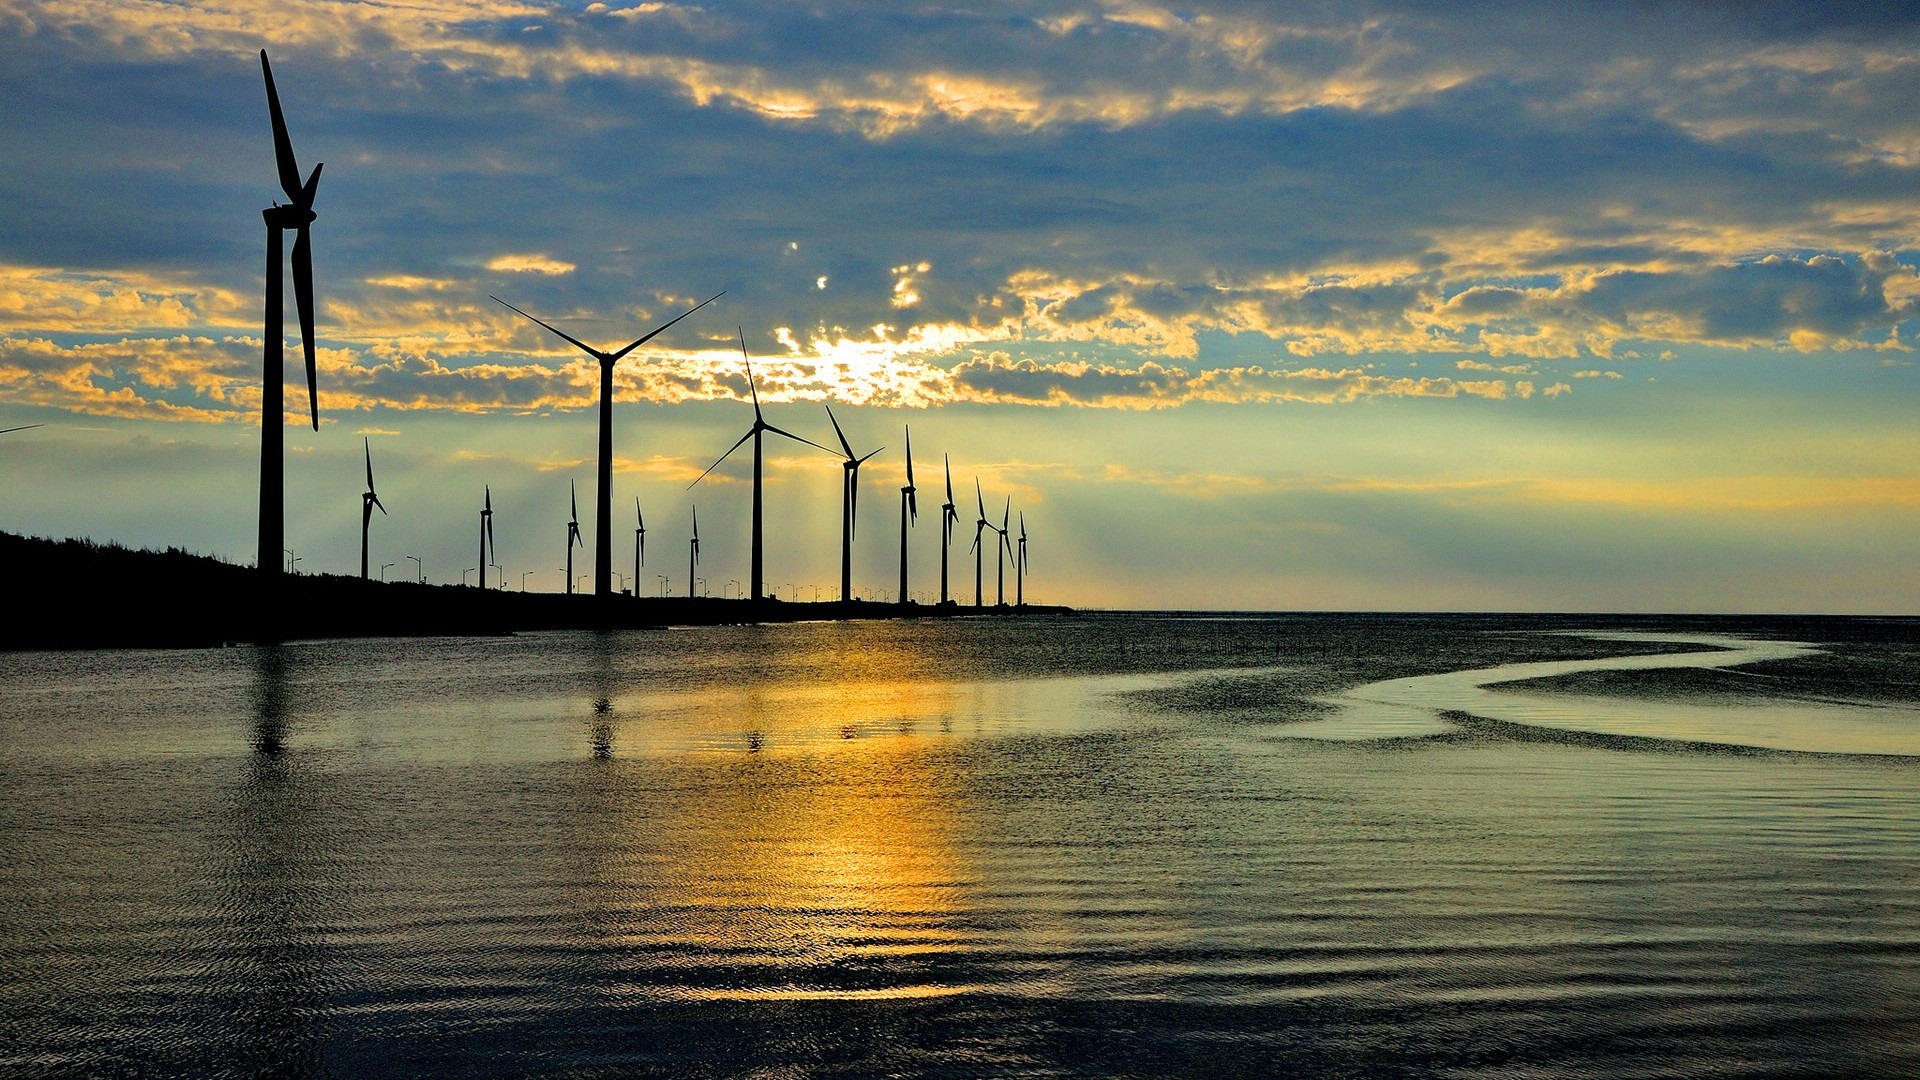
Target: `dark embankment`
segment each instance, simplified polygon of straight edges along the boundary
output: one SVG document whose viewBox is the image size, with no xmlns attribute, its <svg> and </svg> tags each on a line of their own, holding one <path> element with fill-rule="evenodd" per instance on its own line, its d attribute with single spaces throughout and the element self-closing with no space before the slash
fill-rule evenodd
<svg viewBox="0 0 1920 1080">
<path fill-rule="evenodd" d="M 591 596 L 509 592 L 468 587 L 376 582 L 334 575 L 293 575 L 271 583 L 250 568 L 175 549 L 154 552 L 82 540 L 51 540 L 0 533 L 0 564 L 15 568 L 6 618 L 0 621 L 0 649 L 212 646 L 230 642 L 330 637 L 501 634 L 524 630 L 640 627 L 834 619 L 1058 614 L 1070 610 L 1062 607 L 985 608 L 882 604 L 857 601 L 821 603 L 615 596 L 603 602 Z"/>
</svg>

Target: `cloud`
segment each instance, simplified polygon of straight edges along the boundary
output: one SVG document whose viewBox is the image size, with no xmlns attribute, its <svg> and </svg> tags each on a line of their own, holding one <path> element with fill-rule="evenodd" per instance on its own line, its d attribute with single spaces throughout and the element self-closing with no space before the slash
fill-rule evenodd
<svg viewBox="0 0 1920 1080">
<path fill-rule="evenodd" d="M 571 273 L 576 269 L 576 265 L 539 254 L 504 254 L 488 260 L 484 265 L 487 270 L 508 273 L 531 273 L 545 275 L 562 275 Z"/>
</svg>

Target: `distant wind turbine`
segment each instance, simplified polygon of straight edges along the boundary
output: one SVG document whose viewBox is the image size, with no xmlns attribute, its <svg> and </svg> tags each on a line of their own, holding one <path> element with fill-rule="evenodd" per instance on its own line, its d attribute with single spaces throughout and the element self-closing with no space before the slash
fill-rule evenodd
<svg viewBox="0 0 1920 1080">
<path fill-rule="evenodd" d="M 851 545 L 856 530 L 857 514 L 857 480 L 859 467 L 885 447 L 880 447 L 864 456 L 856 457 L 829 407 L 827 411 L 845 455 L 843 462 L 843 525 L 841 575 L 841 595 L 843 599 L 851 597 Z"/>
<path fill-rule="evenodd" d="M 1018 553 L 1015 561 L 1016 575 L 1016 607 L 1024 607 L 1023 586 L 1024 575 L 1028 568 L 1028 539 L 1024 524 L 1024 512 L 1019 516 L 1020 526 L 1018 542 Z"/>
<path fill-rule="evenodd" d="M 692 510 L 692 535 L 690 545 L 689 599 L 694 598 L 695 593 L 700 544 L 697 519 L 697 504 Z"/>
<path fill-rule="evenodd" d="M 899 602 L 903 605 L 909 603 L 908 582 L 908 527 L 917 520 L 917 513 L 911 451 L 910 426 L 905 426 L 906 464 L 906 485 L 901 488 L 902 500 Z"/>
<path fill-rule="evenodd" d="M 574 594 L 575 578 L 573 571 L 573 562 L 572 551 L 574 546 L 584 546 L 577 518 L 577 491 L 570 479 L 571 516 L 568 524 L 566 552 L 567 561 L 566 570 L 566 591 L 568 595 Z"/>
<path fill-rule="evenodd" d="M 493 520 L 493 512 L 491 508 L 490 485 L 486 485 L 483 509 L 480 514 L 480 560 L 482 571 L 479 576 L 479 587 L 484 591 L 484 568 L 491 564 L 488 558 L 489 549 L 497 559 L 497 545 L 494 541 Z"/>
<path fill-rule="evenodd" d="M 748 431 L 690 485 L 689 490 L 698 484 L 732 453 L 751 439 L 753 443 L 753 487 L 751 520 L 750 595 L 756 604 L 764 598 L 763 588 L 762 465 L 762 432 L 770 432 L 831 453 L 831 449 L 813 441 L 780 429 L 766 422 L 761 410 L 741 329 L 740 342 L 755 414 L 755 421 Z"/>
<path fill-rule="evenodd" d="M 954 528 L 959 519 L 952 489 L 950 459 L 943 452 L 943 462 L 945 466 L 945 480 L 946 500 L 942 507 L 942 538 L 941 585 L 940 603 L 944 605 L 949 601 L 948 576 L 949 551 Z"/>
<path fill-rule="evenodd" d="M 265 49 L 260 54 L 273 131 L 278 179 L 291 204 L 277 203 L 262 212 L 268 233 L 263 358 L 263 416 L 257 565 L 261 573 L 278 579 L 284 536 L 284 315 L 282 249 L 284 231 L 290 228 L 297 232 L 291 258 L 293 281 L 302 338 L 313 428 L 318 429 L 313 320 L 313 290 L 309 227 L 317 217 L 312 208 L 323 164 L 317 164 L 305 182 L 301 181 Z"/>
<path fill-rule="evenodd" d="M 1009 539 L 1009 528 L 1011 515 L 1009 495 L 1001 524 L 996 530 L 999 540 L 996 607 L 1004 607 L 1004 574 L 1007 556 L 1011 554 Z"/>
<path fill-rule="evenodd" d="M 388 514 L 376 493 L 370 457 L 370 441 L 363 439 L 363 447 L 366 458 L 366 479 L 367 489 L 363 494 L 363 511 L 361 569 L 363 581 L 369 579 L 369 539 L 370 519 L 373 508 L 378 507 L 384 516 Z"/>
<path fill-rule="evenodd" d="M 640 594 L 639 582 L 641 578 L 640 570 L 644 565 L 644 537 L 646 532 L 639 497 L 635 496 L 637 525 L 636 532 L 636 547 L 633 594 L 637 598 Z"/>
<path fill-rule="evenodd" d="M 612 404 L 614 366 L 619 359 L 684 318 L 717 299 L 725 292 L 704 301 L 616 351 L 608 352 L 594 348 L 497 297 L 490 298 L 555 334 L 598 360 L 600 368 L 599 442 L 598 447 L 595 594 L 601 597 L 612 596 L 611 520 Z"/>
<path fill-rule="evenodd" d="M 976 559 L 976 595 L 975 604 L 976 608 L 983 606 L 983 549 L 981 545 L 981 539 L 984 531 L 991 528 L 989 521 L 985 518 L 984 503 L 979 484 L 976 477 L 976 494 L 978 513 L 975 535 L 971 550 Z"/>
</svg>

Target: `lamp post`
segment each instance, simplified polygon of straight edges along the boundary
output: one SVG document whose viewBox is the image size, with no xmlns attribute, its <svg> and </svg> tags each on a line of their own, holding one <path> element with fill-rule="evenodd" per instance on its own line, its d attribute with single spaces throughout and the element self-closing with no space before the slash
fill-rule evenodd
<svg viewBox="0 0 1920 1080">
<path fill-rule="evenodd" d="M 425 584 L 423 561 L 418 556 L 412 555 L 407 555 L 406 558 L 416 562 L 416 579 L 417 583 Z"/>
<path fill-rule="evenodd" d="M 288 572 L 291 573 L 292 562 L 294 553 L 292 549 L 283 549 L 283 552 L 286 557 Z"/>
<path fill-rule="evenodd" d="M 496 570 L 497 574 L 497 585 L 500 590 L 504 591 L 504 568 L 499 564 L 490 564 L 492 568 Z"/>
<path fill-rule="evenodd" d="M 661 598 L 665 598 L 667 593 L 668 578 L 664 575 L 656 575 L 660 588 L 660 594 Z"/>
<path fill-rule="evenodd" d="M 382 565 L 380 569 L 380 579 L 383 583 L 386 581 L 385 572 L 397 564 L 389 562 Z"/>
<path fill-rule="evenodd" d="M 470 574 L 475 573 L 476 568 L 466 568 L 463 572 L 461 583 L 464 588 L 467 584 L 467 575 Z"/>
<path fill-rule="evenodd" d="M 526 579 L 533 571 L 522 572 L 520 582 L 522 592 L 526 592 L 525 585 Z"/>
</svg>

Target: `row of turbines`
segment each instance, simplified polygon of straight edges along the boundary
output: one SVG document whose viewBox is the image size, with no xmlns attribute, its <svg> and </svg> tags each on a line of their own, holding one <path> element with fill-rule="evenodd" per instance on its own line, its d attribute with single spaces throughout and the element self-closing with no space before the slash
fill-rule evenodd
<svg viewBox="0 0 1920 1080">
<path fill-rule="evenodd" d="M 284 352 L 283 241 L 286 230 L 295 231 L 291 268 L 305 362 L 312 426 L 319 430 L 313 318 L 314 310 L 310 227 L 317 218 L 313 206 L 323 165 L 318 163 L 303 182 L 293 151 L 265 49 L 260 56 L 272 123 L 278 178 L 289 203 L 276 202 L 262 213 L 267 229 L 267 274 L 265 294 L 263 420 L 257 567 L 272 580 L 277 580 L 284 537 Z M 613 370 L 622 358 L 725 293 L 708 298 L 618 350 L 599 350 L 497 297 L 489 297 L 598 360 L 600 367 L 594 595 L 612 597 L 612 424 Z M 750 440 L 753 445 L 753 485 L 751 518 L 750 597 L 763 598 L 763 437 L 770 433 L 832 453 L 832 448 L 769 424 L 763 415 L 742 330 L 738 334 L 754 412 L 751 428 L 689 486 L 689 491 Z M 1022 512 L 1016 549 L 1011 533 L 1011 498 L 997 527 L 988 520 L 982 491 L 976 479 L 977 518 L 972 552 L 975 556 L 975 606 L 984 606 L 982 539 L 988 530 L 996 532 L 999 567 L 997 604 L 1004 604 L 1005 565 L 1010 557 L 1015 564 L 1016 604 L 1022 604 L 1028 540 Z M 859 468 L 883 448 L 857 456 L 829 407 L 828 414 L 843 452 L 841 598 L 851 598 L 851 560 Z M 909 430 L 906 449 L 906 484 L 902 487 L 900 601 L 908 602 L 907 534 L 918 518 Z M 950 461 L 946 461 L 946 501 L 942 508 L 941 604 L 949 603 L 949 548 L 959 517 L 953 494 Z M 374 489 L 370 443 L 365 448 L 367 489 L 363 494 L 361 577 L 368 577 L 368 540 L 374 508 L 388 514 Z M 481 588 L 493 538 L 491 490 L 487 486 L 481 515 Z M 567 528 L 567 592 L 573 593 L 572 550 L 585 545 L 579 527 L 576 494 Z M 644 560 L 644 521 L 636 498 L 635 594 Z M 697 569 L 700 543 L 695 508 L 689 562 Z"/>
<path fill-rule="evenodd" d="M 984 606 L 984 535 L 994 532 L 997 564 L 996 606 L 1004 606 L 1006 569 L 1010 561 L 1015 569 L 1015 606 L 1024 606 L 1024 581 L 1028 568 L 1028 536 L 1022 511 L 1016 537 L 1010 496 L 1004 506 L 1002 522 L 997 527 L 988 519 L 982 490 L 976 478 L 977 521 L 970 553 L 975 557 L 974 605 Z M 886 448 L 882 446 L 864 455 L 856 455 L 829 408 L 828 414 L 842 447 L 843 459 L 840 598 L 852 598 L 852 550 L 856 535 L 859 468 Z M 902 487 L 899 598 L 905 604 L 909 596 L 908 533 L 917 523 L 917 487 L 914 481 L 910 426 L 904 430 L 906 482 Z M 960 517 L 953 490 L 950 459 L 943 455 L 946 500 L 941 507 L 942 530 L 940 603 L 950 602 L 950 548 Z M 369 441 L 363 443 L 367 489 L 362 493 L 361 578 L 370 578 L 370 533 L 374 509 L 388 513 L 376 490 Z M 485 567 L 499 565 L 490 485 L 483 485 L 483 501 L 479 516 L 479 587 L 485 589 Z M 566 524 L 565 555 L 565 591 L 574 593 L 573 553 L 576 547 L 585 548 L 578 513 L 577 490 L 570 481 L 570 516 Z M 761 596 L 761 470 L 755 472 L 751 596 Z M 635 497 L 633 594 L 637 596 L 646 560 L 646 526 L 640 498 Z M 697 505 L 692 507 L 689 546 L 688 597 L 694 597 L 700 556 L 700 534 Z M 829 448 L 765 423 L 756 405 L 756 427 L 832 452 Z M 695 481 L 695 485 L 756 432 L 751 430 Z M 610 526 L 605 530 L 611 550 Z"/>
</svg>

